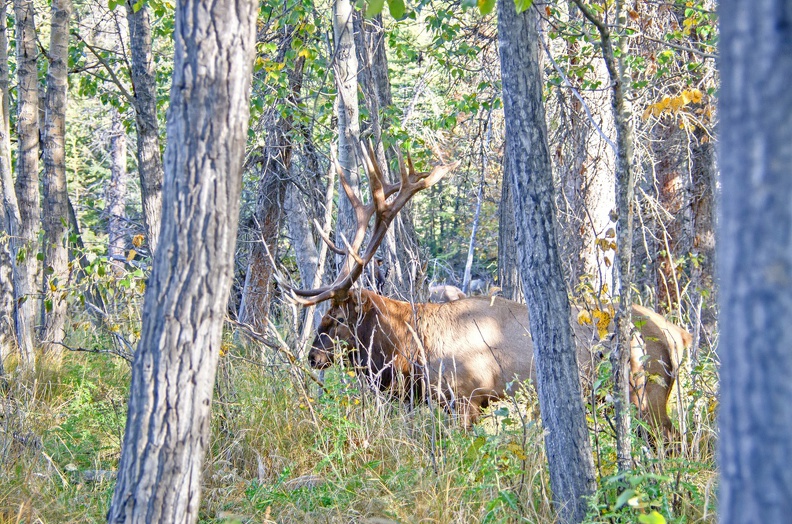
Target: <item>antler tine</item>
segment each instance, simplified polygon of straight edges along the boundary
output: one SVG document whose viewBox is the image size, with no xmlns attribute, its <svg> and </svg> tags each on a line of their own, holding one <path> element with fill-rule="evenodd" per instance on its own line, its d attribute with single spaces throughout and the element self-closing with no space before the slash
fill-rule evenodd
<svg viewBox="0 0 792 524">
<path fill-rule="evenodd" d="M 279 279 L 280 286 L 290 291 L 289 300 L 308 306 L 330 299 L 338 299 L 346 297 L 355 281 L 360 277 L 365 267 L 371 260 L 382 242 L 391 223 L 397 214 L 416 193 L 433 185 L 449 172 L 457 167 L 459 163 L 437 166 L 431 172 L 416 174 L 411 158 L 408 153 L 408 169 L 405 169 L 403 158 L 399 158 L 401 177 L 401 184 L 390 184 L 386 182 L 382 169 L 376 160 L 373 144 L 360 142 L 359 155 L 369 179 L 369 184 L 371 191 L 371 201 L 364 205 L 361 199 L 354 191 L 347 175 L 332 151 L 331 159 L 340 181 L 354 212 L 356 226 L 351 244 L 343 232 L 340 236 L 346 249 L 339 248 L 316 222 L 317 229 L 322 239 L 334 253 L 345 255 L 345 260 L 340 272 L 332 284 L 312 290 L 304 290 L 296 289 Z M 372 215 L 375 219 L 374 226 L 364 253 L 360 253 Z M 395 198 L 388 204 L 388 199 L 395 193 Z"/>
</svg>

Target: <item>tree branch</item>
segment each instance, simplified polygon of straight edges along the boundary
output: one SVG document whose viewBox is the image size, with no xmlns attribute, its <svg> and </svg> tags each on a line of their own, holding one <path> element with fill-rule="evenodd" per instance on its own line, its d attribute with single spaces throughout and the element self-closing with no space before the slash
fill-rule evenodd
<svg viewBox="0 0 792 524">
<path fill-rule="evenodd" d="M 85 45 L 103 66 L 110 76 L 112 81 L 119 89 L 130 105 L 134 108 L 136 112 L 139 112 L 135 98 L 130 94 L 107 62 L 99 53 L 96 48 L 90 44 L 81 36 L 79 32 L 75 31 L 72 34 L 80 41 L 84 43 Z"/>
</svg>

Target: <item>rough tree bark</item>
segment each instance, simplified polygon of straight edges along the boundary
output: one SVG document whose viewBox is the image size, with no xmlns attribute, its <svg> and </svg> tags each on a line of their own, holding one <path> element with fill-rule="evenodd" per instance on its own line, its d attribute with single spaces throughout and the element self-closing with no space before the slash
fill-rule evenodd
<svg viewBox="0 0 792 524">
<path fill-rule="evenodd" d="M 37 61 L 38 52 L 36 44 L 34 9 L 32 0 L 14 0 L 17 46 L 17 70 L 18 86 L 17 115 L 17 165 L 15 187 L 16 201 L 19 214 L 18 230 L 13 223 L 12 228 L 17 229 L 13 235 L 12 253 L 19 269 L 14 274 L 17 310 L 16 328 L 22 366 L 31 367 L 34 361 L 33 338 L 36 315 L 35 283 L 37 272 L 38 232 L 40 228 L 39 166 L 39 130 L 38 119 L 39 107 Z M 15 222 L 17 216 L 11 216 L 10 221 Z M 7 212 L 14 212 L 7 207 Z"/>
<path fill-rule="evenodd" d="M 576 353 L 569 322 L 570 308 L 555 236 L 555 214 L 552 177 L 542 96 L 543 80 L 539 57 L 538 15 L 534 7 L 518 15 L 513 0 L 498 0 L 498 28 L 506 133 L 505 171 L 511 174 L 515 215 L 521 218 L 517 223 L 517 234 L 521 271 L 529 312 L 531 333 L 535 346 L 537 388 L 542 419 L 546 432 L 545 443 L 555 504 L 561 522 L 581 522 L 585 516 L 587 507 L 586 497 L 596 488 L 593 460 L 585 418 Z"/>
<path fill-rule="evenodd" d="M 360 183 L 356 153 L 360 137 L 358 97 L 357 98 L 358 84 L 358 62 L 355 49 L 354 30 L 354 4 L 349 0 L 335 0 L 333 10 L 333 26 L 335 45 L 335 57 L 333 65 L 336 77 L 338 117 L 338 161 L 345 173 L 353 190 L 359 194 Z M 336 245 L 343 246 L 342 235 L 349 237 L 355 226 L 353 209 L 339 182 L 338 213 L 336 229 Z M 343 256 L 336 256 L 337 264 L 343 263 Z"/>
<path fill-rule="evenodd" d="M 163 169 L 160 148 L 157 114 L 157 90 L 153 59 L 151 27 L 147 3 L 138 4 L 133 0 L 128 0 L 126 5 L 132 65 L 130 73 L 133 85 L 136 116 L 137 144 L 137 160 L 140 182 L 144 223 L 148 244 L 153 255 L 159 240 L 162 211 L 162 197 Z M 134 10 L 133 5 L 138 5 L 138 11 Z"/>
<path fill-rule="evenodd" d="M 46 96 L 45 101 L 45 120 L 43 138 L 44 171 L 43 176 L 44 211 L 43 215 L 44 237 L 44 288 L 42 341 L 51 342 L 44 349 L 56 357 L 61 356 L 61 346 L 56 343 L 63 341 L 66 316 L 66 288 L 69 278 L 68 255 L 68 200 L 65 159 L 65 116 L 68 83 L 67 78 L 69 27 L 72 11 L 72 0 L 53 0 Z"/>
<path fill-rule="evenodd" d="M 499 206 L 498 275 L 498 283 L 501 288 L 502 295 L 507 299 L 520 302 L 524 301 L 524 295 L 520 273 L 517 245 L 517 234 L 511 186 L 511 174 L 504 163 L 504 173 L 501 185 L 501 197 Z"/>
<path fill-rule="evenodd" d="M 255 43 L 257 3 L 251 0 L 185 0 L 176 5 L 175 58 L 167 129 L 168 137 L 161 244 L 155 254 L 153 270 L 146 293 L 141 337 L 133 364 L 128 415 L 116 485 L 107 522 L 195 522 L 198 518 L 202 467 L 209 440 L 209 428 L 214 379 L 220 353 L 221 334 L 230 290 L 241 188 L 241 172 L 249 118 L 249 101 Z"/>
<path fill-rule="evenodd" d="M 631 275 L 634 199 L 633 135 L 631 126 L 629 104 L 625 96 L 629 83 L 625 76 L 623 62 L 625 38 L 618 39 L 619 53 L 617 59 L 609 27 L 599 19 L 579 0 L 574 1 L 583 14 L 597 29 L 600 35 L 602 55 L 605 62 L 611 84 L 611 98 L 616 138 L 616 204 L 618 217 L 616 231 L 617 247 L 613 268 L 614 295 L 618 292 L 619 300 L 614 321 L 616 328 L 616 343 L 610 357 L 613 372 L 615 421 L 617 441 L 617 458 L 619 471 L 628 471 L 632 465 L 631 452 L 630 411 L 629 391 L 630 387 L 629 372 L 630 347 L 633 325 L 631 319 Z M 622 3 L 617 0 L 614 7 L 616 20 L 623 22 Z"/>
<path fill-rule="evenodd" d="M 283 115 L 274 107 L 266 118 L 273 123 L 269 130 L 262 162 L 263 166 L 260 177 L 255 215 L 256 223 L 254 229 L 258 234 L 252 245 L 239 311 L 239 321 L 248 324 L 258 332 L 265 332 L 274 286 L 273 276 L 274 268 L 269 256 L 276 257 L 278 238 L 282 222 L 286 192 L 290 176 L 289 171 L 292 154 L 292 141 L 291 137 L 293 121 L 291 110 Z M 289 76 L 290 93 L 286 102 L 292 106 L 296 106 L 302 86 L 304 57 L 298 57 Z M 286 51 L 291 47 L 293 28 L 286 26 L 277 61 L 284 62 Z"/>
<path fill-rule="evenodd" d="M 108 257 L 115 268 L 123 269 L 127 244 L 125 240 L 127 235 L 126 220 L 126 202 L 128 190 L 129 175 L 127 169 L 127 145 L 126 134 L 121 117 L 118 111 L 114 111 L 110 135 L 110 147 L 111 175 L 110 184 L 106 187 L 105 198 L 106 202 L 105 213 L 107 220 L 108 248 Z"/>
<path fill-rule="evenodd" d="M 719 460 L 720 470 L 719 521 L 725 524 L 779 522 L 788 521 L 792 512 L 792 352 L 789 348 L 792 337 L 792 206 L 792 91 L 788 88 L 792 72 L 792 0 L 760 0 L 753 2 L 722 0 L 720 4 L 720 162 L 722 187 L 719 227 L 718 262 L 720 277 L 720 355 Z"/>
</svg>

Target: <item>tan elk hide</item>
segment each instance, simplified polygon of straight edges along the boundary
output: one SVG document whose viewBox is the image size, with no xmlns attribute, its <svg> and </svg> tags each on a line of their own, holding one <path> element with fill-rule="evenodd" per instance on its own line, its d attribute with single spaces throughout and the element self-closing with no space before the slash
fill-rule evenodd
<svg viewBox="0 0 792 524">
<path fill-rule="evenodd" d="M 466 294 L 462 290 L 455 286 L 446 284 L 439 284 L 437 285 L 433 285 L 428 287 L 429 295 L 429 302 L 436 303 L 442 303 L 449 302 L 466 298 Z"/>
<path fill-rule="evenodd" d="M 338 347 L 342 347 L 344 361 L 380 389 L 405 397 L 418 392 L 431 395 L 432 400 L 457 414 L 464 426 L 470 426 L 490 402 L 514 391 L 515 387 L 508 388 L 515 380 L 536 380 L 527 306 L 498 297 L 474 297 L 441 304 L 412 304 L 387 298 L 367 290 L 352 291 L 344 300 L 335 302 L 321 322 L 308 357 L 310 366 L 319 369 L 327 368 L 335 361 Z M 691 344 L 691 334 L 644 307 L 634 305 L 632 314 L 638 328 L 631 347 L 632 388 L 631 399 L 645 419 L 669 436 L 674 432 L 667 411 L 667 403 L 684 350 Z M 573 308 L 571 318 L 582 379 L 589 382 L 596 363 L 609 343 L 608 336 L 602 343 L 596 329 L 590 324 L 581 324 L 578 320 L 580 309 Z"/>
</svg>

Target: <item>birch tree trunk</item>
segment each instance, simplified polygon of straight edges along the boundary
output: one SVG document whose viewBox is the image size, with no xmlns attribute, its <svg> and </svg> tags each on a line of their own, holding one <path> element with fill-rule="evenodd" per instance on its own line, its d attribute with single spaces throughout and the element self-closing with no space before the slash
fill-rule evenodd
<svg viewBox="0 0 792 524">
<path fill-rule="evenodd" d="M 67 304 L 66 299 L 69 276 L 68 259 L 68 200 L 65 159 L 65 117 L 68 84 L 67 75 L 69 31 L 72 9 L 72 0 L 53 0 L 46 98 L 43 152 L 44 164 L 43 184 L 44 202 L 43 224 L 44 228 L 44 301 L 42 341 L 51 342 L 44 349 L 59 359 L 62 347 L 56 343 L 63 341 Z"/>
<path fill-rule="evenodd" d="M 11 169 L 10 136 L 9 81 L 7 23 L 1 23 L 0 28 L 0 187 L 3 199 L 3 215 L 0 220 L 0 278 L 0 376 L 4 375 L 4 362 L 16 350 L 15 331 L 15 313 L 14 278 L 15 258 L 11 225 L 11 215 L 18 212 L 13 186 Z M 7 4 L 3 2 L 0 6 L 0 20 L 6 20 L 7 12 Z"/>
<path fill-rule="evenodd" d="M 115 268 L 122 269 L 125 258 L 127 229 L 126 224 L 126 202 L 128 190 L 129 175 L 127 169 L 127 146 L 126 133 L 119 112 L 114 110 L 110 136 L 111 180 L 106 190 L 105 196 L 106 202 L 105 213 L 107 220 L 108 250 L 108 256 Z"/>
<path fill-rule="evenodd" d="M 128 414 L 116 485 L 107 522 L 155 522 L 192 523 L 198 520 L 202 468 L 209 441 L 211 402 L 220 349 L 221 335 L 231 284 L 241 190 L 241 172 L 249 118 L 249 101 L 255 43 L 257 3 L 251 0 L 185 0 L 176 5 L 175 58 L 167 131 L 168 139 L 161 245 L 155 254 L 153 270 L 146 293 L 141 337 L 133 364 Z"/>
<path fill-rule="evenodd" d="M 157 115 L 157 87 L 153 60 L 151 27 L 147 3 L 138 4 L 133 0 L 127 0 L 127 20 L 129 32 L 132 68 L 131 75 L 134 92 L 137 138 L 137 160 L 140 182 L 144 223 L 149 246 L 153 256 L 159 240 L 162 211 L 162 197 L 163 169 L 161 156 Z M 138 11 L 134 10 L 133 5 L 138 5 Z"/>
<path fill-rule="evenodd" d="M 10 231 L 15 240 L 12 246 L 12 254 L 18 266 L 14 276 L 17 308 L 17 336 L 22 367 L 32 367 L 34 362 L 34 351 L 33 342 L 37 300 L 35 296 L 37 271 L 38 233 L 40 226 L 39 167 L 39 133 L 38 118 L 39 108 L 36 35 L 33 4 L 32 0 L 14 0 L 16 21 L 18 97 L 17 104 L 17 125 L 18 147 L 15 192 L 16 207 L 11 203 L 6 212 L 12 215 L 9 219 L 12 223 Z M 19 222 L 15 215 L 14 209 L 18 210 Z"/>
<path fill-rule="evenodd" d="M 788 88 L 792 72 L 792 0 L 762 0 L 751 2 L 724 0 L 720 1 L 720 56 L 721 86 L 719 100 L 720 130 L 721 203 L 719 226 L 718 264 L 720 275 L 720 340 L 719 473 L 719 521 L 724 524 L 786 522 L 792 514 L 792 375 L 792 206 L 792 91 Z"/>
<path fill-rule="evenodd" d="M 539 57 L 538 15 L 535 6 L 518 15 L 513 0 L 498 0 L 498 31 L 501 62 L 506 140 L 505 162 L 507 172 L 511 174 L 515 215 L 521 219 L 517 221 L 517 238 L 522 276 L 529 313 L 531 335 L 534 343 L 538 394 L 542 420 L 546 431 L 545 444 L 555 505 L 560 522 L 581 522 L 586 515 L 587 505 L 586 497 L 596 488 L 593 460 L 585 418 L 576 353 L 569 321 L 570 309 L 555 234 L 555 213 L 552 177 L 542 96 L 543 80 Z"/>
</svg>

